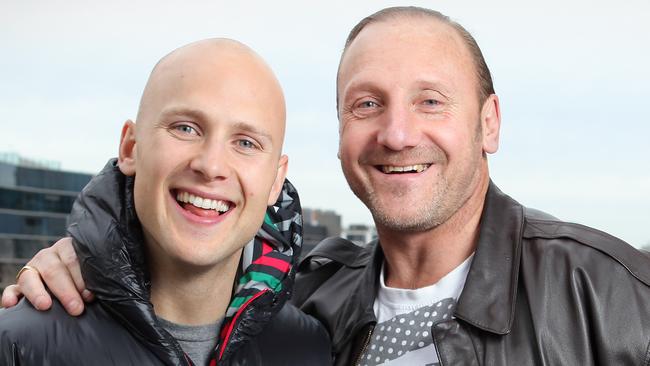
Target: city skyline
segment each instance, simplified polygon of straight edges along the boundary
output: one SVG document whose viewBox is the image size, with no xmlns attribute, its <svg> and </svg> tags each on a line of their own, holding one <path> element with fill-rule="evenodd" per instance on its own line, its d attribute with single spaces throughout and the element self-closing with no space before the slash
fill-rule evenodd
<svg viewBox="0 0 650 366">
<path fill-rule="evenodd" d="M 395 1 L 330 2 L 308 4 L 293 2 L 249 2 L 238 4 L 215 2 L 128 2 L 123 0 L 96 4 L 74 1 L 64 3 L 27 1 L 0 4 L 0 42 L 4 51 L 0 64 L 0 111 L 5 129 L 0 151 L 59 161 L 64 169 L 95 174 L 116 151 L 122 122 L 135 117 L 140 94 L 150 69 L 159 58 L 176 47 L 199 39 L 218 36 L 235 38 L 251 46 L 272 66 L 285 90 L 288 108 L 288 124 L 285 149 L 290 158 L 289 179 L 297 186 L 304 206 L 340 212 L 346 226 L 352 223 L 373 223 L 369 212 L 349 191 L 336 158 L 338 139 L 334 81 L 341 49 L 348 31 L 361 18 L 385 6 L 406 4 Z M 650 94 L 650 51 L 644 45 L 650 44 L 650 5 L 647 1 L 631 0 L 615 6 L 608 2 L 582 0 L 528 4 L 511 1 L 480 2 L 450 1 L 414 1 L 409 4 L 436 8 L 464 25 L 478 40 L 493 74 L 503 116 L 500 152 L 489 157 L 491 176 L 500 188 L 524 204 L 550 213 L 562 219 L 578 222 L 609 232 L 639 247 L 650 243 L 650 143 L 650 124 L 644 107 Z"/>
</svg>

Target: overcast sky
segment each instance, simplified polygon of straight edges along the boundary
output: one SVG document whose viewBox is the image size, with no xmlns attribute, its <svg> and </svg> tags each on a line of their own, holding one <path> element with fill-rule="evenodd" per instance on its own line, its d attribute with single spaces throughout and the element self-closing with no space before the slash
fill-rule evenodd
<svg viewBox="0 0 650 366">
<path fill-rule="evenodd" d="M 7 0 L 0 2 L 0 152 L 15 152 L 27 157 L 60 161 L 64 169 L 96 173 L 117 150 L 120 128 L 126 119 L 135 117 L 139 97 L 150 70 L 159 58 L 179 45 L 214 36 L 235 38 L 251 46 L 270 63 L 285 89 L 288 106 L 288 130 L 285 149 L 290 158 L 290 178 L 299 189 L 304 207 L 334 209 L 343 215 L 344 224 L 372 221 L 366 209 L 349 191 L 336 158 L 338 140 L 334 82 L 338 60 L 347 32 L 364 16 L 389 5 L 418 5 L 437 9 L 463 24 L 476 38 L 491 68 L 503 115 L 500 152 L 489 157 L 492 179 L 505 191 L 524 204 L 541 209 L 563 219 L 587 224 L 614 234 L 636 246 L 650 244 L 650 48 L 650 0 L 597 1 L 546 0 L 542 2 L 449 0 L 445 1 L 241 1 L 59 1 Z"/>
</svg>

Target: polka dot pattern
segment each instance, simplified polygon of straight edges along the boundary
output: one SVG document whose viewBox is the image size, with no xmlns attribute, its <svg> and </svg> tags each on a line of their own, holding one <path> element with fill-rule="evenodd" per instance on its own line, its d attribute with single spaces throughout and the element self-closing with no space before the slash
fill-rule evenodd
<svg viewBox="0 0 650 366">
<path fill-rule="evenodd" d="M 431 328 L 435 323 L 452 318 L 456 302 L 453 298 L 447 298 L 438 302 L 392 318 L 376 325 L 371 336 L 371 340 L 360 362 L 361 366 L 370 366 L 379 365 L 398 358 L 410 351 L 419 349 L 432 344 Z"/>
</svg>

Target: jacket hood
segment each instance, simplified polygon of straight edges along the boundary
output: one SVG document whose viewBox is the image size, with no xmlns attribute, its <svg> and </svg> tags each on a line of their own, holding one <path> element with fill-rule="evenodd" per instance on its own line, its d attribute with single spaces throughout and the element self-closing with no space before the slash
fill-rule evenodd
<svg viewBox="0 0 650 366">
<path fill-rule="evenodd" d="M 73 239 L 73 244 L 79 260 L 83 277 L 88 289 L 94 292 L 99 303 L 118 321 L 140 340 L 166 364 L 191 364 L 176 341 L 159 325 L 150 300 L 150 281 L 146 264 L 144 241 L 141 225 L 136 214 L 133 197 L 134 178 L 123 175 L 117 166 L 117 159 L 111 159 L 100 173 L 91 180 L 75 201 L 69 220 L 68 233 Z M 239 275 L 234 284 L 231 302 L 226 312 L 215 354 L 216 359 L 225 360 L 249 339 L 259 333 L 266 322 L 280 310 L 291 294 L 294 276 L 294 266 L 299 257 L 302 243 L 302 222 L 300 202 L 296 191 L 289 181 L 285 180 L 282 191 L 276 203 L 268 208 L 263 224 L 254 239 L 245 246 L 242 256 Z"/>
</svg>

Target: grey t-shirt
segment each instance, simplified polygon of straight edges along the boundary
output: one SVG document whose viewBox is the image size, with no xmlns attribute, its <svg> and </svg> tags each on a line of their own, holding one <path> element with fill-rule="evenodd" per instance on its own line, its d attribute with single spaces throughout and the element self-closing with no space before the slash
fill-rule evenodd
<svg viewBox="0 0 650 366">
<path fill-rule="evenodd" d="M 207 365 L 218 340 L 219 332 L 223 319 L 211 324 L 193 326 L 174 323 L 159 317 L 158 318 L 160 323 L 179 343 L 185 353 L 190 357 L 194 364 L 198 366 Z"/>
</svg>

